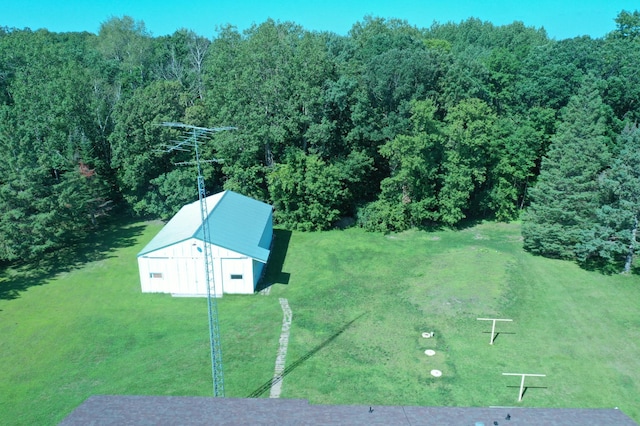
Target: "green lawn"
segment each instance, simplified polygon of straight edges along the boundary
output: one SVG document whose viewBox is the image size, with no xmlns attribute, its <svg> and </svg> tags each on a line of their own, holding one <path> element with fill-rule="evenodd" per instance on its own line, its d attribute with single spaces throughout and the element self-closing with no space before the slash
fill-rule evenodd
<svg viewBox="0 0 640 426">
<path fill-rule="evenodd" d="M 635 400 L 640 393 L 640 315 L 637 310 L 640 293 L 640 276 L 608 276 L 585 271 L 570 263 L 535 257 L 522 251 L 518 225 L 487 223 L 460 231 L 413 232 L 391 235 L 370 234 L 357 229 L 319 233 L 292 233 L 277 231 L 275 262 L 283 267 L 269 270 L 267 281 L 274 282 L 269 295 L 227 296 L 218 301 L 227 397 L 269 396 L 267 385 L 273 374 L 282 318 L 278 297 L 287 297 L 293 316 L 282 398 L 306 398 L 312 403 L 488 406 L 511 405 L 546 407 L 617 407 L 640 422 L 640 408 Z M 106 232 L 81 249 L 82 257 L 70 252 L 32 267 L 0 270 L 0 422 L 7 424 L 56 424 L 91 394 L 179 395 L 211 395 L 211 384 L 206 299 L 192 299 L 140 293 L 135 255 L 161 227 L 159 223 L 132 223 Z M 547 374 L 545 378 L 531 378 L 522 403 L 516 401 L 520 378 L 501 376 L 503 372 Z M 475 321 L 477 317 L 513 318 L 514 322 L 498 324 L 499 333 L 493 346 L 488 345 L 491 323 Z M 423 331 L 435 331 L 434 339 L 421 338 Z M 443 377 L 431 377 L 430 369 L 441 369 Z M 424 349 L 436 349 L 436 356 L 426 357 Z M 60 267 L 76 257 L 76 266 Z"/>
</svg>

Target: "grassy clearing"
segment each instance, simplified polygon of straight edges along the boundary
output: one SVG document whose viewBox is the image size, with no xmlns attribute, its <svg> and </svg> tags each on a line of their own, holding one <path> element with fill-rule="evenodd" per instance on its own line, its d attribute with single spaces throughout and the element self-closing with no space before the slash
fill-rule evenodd
<svg viewBox="0 0 640 426">
<path fill-rule="evenodd" d="M 132 245 L 104 252 L 95 260 L 78 269 L 62 272 L 50 279 L 26 270 L 17 271 L 5 270 L 0 278 L 5 288 L 23 280 L 20 276 L 29 275 L 39 285 L 29 286 L 20 283 L 21 293 L 4 291 L 14 299 L 0 300 L 0 358 L 4 362 L 0 374 L 0 424 L 55 424 L 91 394 L 184 395 L 212 395 L 206 299 L 175 298 L 165 295 L 140 294 L 135 254 L 161 228 L 157 223 L 144 227 L 134 223 L 121 232 Z M 266 303 L 258 297 L 228 297 L 220 307 L 221 326 L 229 338 L 229 355 L 225 365 L 232 373 L 227 385 L 229 395 L 242 395 L 259 386 L 273 374 L 273 354 L 277 351 L 281 313 L 278 303 Z"/>
<path fill-rule="evenodd" d="M 640 410 L 635 400 L 640 391 L 640 314 L 636 311 L 640 292 L 640 277 L 606 276 L 582 270 L 570 263 L 534 257 L 522 251 L 518 226 L 488 223 L 461 231 L 411 232 L 386 236 L 353 230 L 318 233 L 278 233 L 279 248 L 288 241 L 288 250 L 274 253 L 283 262 L 281 270 L 270 270 L 266 280 L 274 283 L 269 296 L 226 296 L 219 301 L 226 396 L 247 397 L 263 387 L 272 378 L 282 318 L 278 297 L 287 297 L 293 316 L 282 398 L 307 398 L 313 403 L 487 406 L 514 405 L 545 407 L 619 407 L 638 422 Z M 24 270 L 5 270 L 0 273 L 0 357 L 5 363 L 0 372 L 0 421 L 9 424 L 55 424 L 91 394 L 211 395 L 206 301 L 140 293 L 134 254 L 161 228 L 157 223 L 121 226 L 74 269 Z M 502 372 L 547 373 L 547 378 L 532 378 L 522 403 L 516 403 L 519 378 L 501 376 Z M 491 323 L 475 321 L 486 316 L 513 318 L 515 322 L 498 324 L 499 334 L 493 346 L 488 345 Z M 421 338 L 422 331 L 435 331 L 434 339 Z M 428 373 L 435 368 L 444 372 L 438 380 Z M 435 349 L 437 355 L 427 358 L 424 349 Z"/>
</svg>

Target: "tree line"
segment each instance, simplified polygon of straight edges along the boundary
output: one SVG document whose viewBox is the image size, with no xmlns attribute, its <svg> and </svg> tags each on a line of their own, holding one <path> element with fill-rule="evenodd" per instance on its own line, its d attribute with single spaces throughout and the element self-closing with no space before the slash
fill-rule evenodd
<svg viewBox="0 0 640 426">
<path fill-rule="evenodd" d="M 366 17 L 343 36 L 327 32 L 311 32 L 294 23 L 269 20 L 240 33 L 234 26 L 220 27 L 212 40 L 184 28 L 169 36 L 153 37 L 142 22 L 126 16 L 105 20 L 98 33 L 54 33 L 44 30 L 0 28 L 0 180 L 0 260 L 29 259 L 67 244 L 99 225 L 103 215 L 125 214 L 169 218 L 184 204 L 197 199 L 194 169 L 176 164 L 193 161 L 193 152 L 162 149 L 184 135 L 161 125 L 165 121 L 208 127 L 233 126 L 238 130 L 218 133 L 201 146 L 201 158 L 218 160 L 202 165 L 209 192 L 231 189 L 274 205 L 278 224 L 296 230 L 324 230 L 349 221 L 372 231 L 402 231 L 413 227 L 452 226 L 474 219 L 514 220 L 522 217 L 525 247 L 533 252 L 590 263 L 627 264 L 633 255 L 640 202 L 637 122 L 640 117 L 640 13 L 623 11 L 614 19 L 615 29 L 603 38 L 550 39 L 544 31 L 516 22 L 501 27 L 476 19 L 417 28 L 399 20 Z"/>
</svg>

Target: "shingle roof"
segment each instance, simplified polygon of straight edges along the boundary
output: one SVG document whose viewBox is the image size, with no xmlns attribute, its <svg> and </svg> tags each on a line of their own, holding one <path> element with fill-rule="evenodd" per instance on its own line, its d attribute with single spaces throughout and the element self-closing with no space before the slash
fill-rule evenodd
<svg viewBox="0 0 640 426">
<path fill-rule="evenodd" d="M 272 207 L 267 204 L 231 191 L 225 191 L 206 198 L 207 209 L 208 213 L 207 220 L 211 242 L 213 244 L 242 254 L 265 263 L 269 256 L 269 247 L 260 247 L 260 240 L 266 225 L 271 218 Z M 152 252 L 192 238 L 196 238 L 204 241 L 204 236 L 201 224 L 201 214 L 199 200 L 183 207 L 143 249 L 139 252 L 138 256 L 146 255 Z"/>
<path fill-rule="evenodd" d="M 246 425 L 299 425 L 303 424 L 316 425 L 449 425 L 522 426 L 531 425 L 560 426 L 597 425 L 638 426 L 635 422 L 618 409 L 514 408 L 432 407 L 374 406 L 311 405 L 306 400 L 185 397 L 123 396 L 92 396 L 61 422 L 60 426 L 90 425 Z"/>
</svg>

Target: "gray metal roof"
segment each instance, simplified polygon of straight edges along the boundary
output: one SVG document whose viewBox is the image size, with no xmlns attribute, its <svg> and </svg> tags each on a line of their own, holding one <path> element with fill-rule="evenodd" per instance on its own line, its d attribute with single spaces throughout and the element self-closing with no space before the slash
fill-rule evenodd
<svg viewBox="0 0 640 426">
<path fill-rule="evenodd" d="M 259 398 L 261 399 L 151 396 L 92 396 L 62 421 L 60 426 L 91 425 L 287 425 L 449 425 L 522 426 L 532 425 L 559 426 L 598 426 L 602 425 L 637 426 L 635 422 L 618 409 L 525 408 L 435 407 L 312 405 L 305 400 Z"/>
<path fill-rule="evenodd" d="M 231 191 L 225 191 L 206 198 L 208 214 L 207 219 L 211 243 L 218 246 L 237 252 L 262 262 L 266 263 L 269 256 L 269 247 L 260 247 L 260 240 L 267 224 L 271 219 L 272 207 L 267 204 Z M 204 236 L 201 224 L 201 214 L 199 200 L 183 207 L 143 249 L 137 255 L 143 256 L 158 250 L 192 238 L 204 241 Z"/>
</svg>

